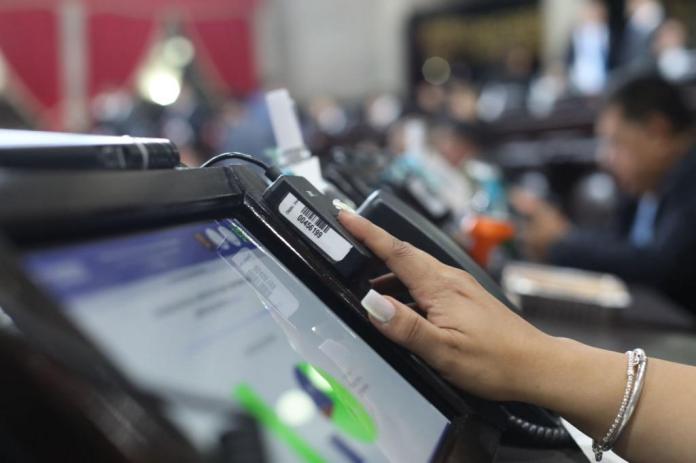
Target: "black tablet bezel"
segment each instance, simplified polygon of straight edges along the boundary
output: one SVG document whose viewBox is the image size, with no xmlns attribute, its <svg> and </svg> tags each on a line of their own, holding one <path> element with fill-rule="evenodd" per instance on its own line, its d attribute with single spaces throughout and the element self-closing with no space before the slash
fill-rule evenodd
<svg viewBox="0 0 696 463">
<path fill-rule="evenodd" d="M 384 339 L 367 320 L 357 298 L 330 268 L 283 223 L 277 220 L 264 205 L 261 196 L 266 183 L 246 166 L 172 171 L 97 173 L 10 174 L 0 186 L 0 195 L 10 198 L 9 206 L 0 211 L 0 228 L 4 232 L 15 251 L 4 250 L 15 256 L 15 268 L 11 272 L 0 272 L 0 280 L 6 279 L 10 273 L 19 278 L 25 291 L 40 292 L 17 271 L 16 258 L 24 252 L 34 249 L 120 235 L 207 220 L 235 217 L 272 254 L 289 269 L 337 315 L 454 424 L 467 419 L 471 413 L 468 401 L 435 374 L 416 357 Z M 38 312 L 71 331 L 76 331 L 47 298 L 43 298 L 43 304 L 26 306 L 25 310 Z M 456 433 L 447 431 L 445 441 Z M 447 442 L 443 442 L 439 449 L 447 448 Z"/>
</svg>

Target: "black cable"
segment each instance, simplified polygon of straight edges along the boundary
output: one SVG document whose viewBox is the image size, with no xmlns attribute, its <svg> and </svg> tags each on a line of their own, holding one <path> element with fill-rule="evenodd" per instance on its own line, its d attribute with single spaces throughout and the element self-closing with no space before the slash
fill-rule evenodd
<svg viewBox="0 0 696 463">
<path fill-rule="evenodd" d="M 266 177 L 272 181 L 274 181 L 283 173 L 276 167 L 268 164 L 247 154 L 236 152 L 225 152 L 212 157 L 199 166 L 202 168 L 210 167 L 222 161 L 230 159 L 239 159 L 262 168 Z"/>
</svg>

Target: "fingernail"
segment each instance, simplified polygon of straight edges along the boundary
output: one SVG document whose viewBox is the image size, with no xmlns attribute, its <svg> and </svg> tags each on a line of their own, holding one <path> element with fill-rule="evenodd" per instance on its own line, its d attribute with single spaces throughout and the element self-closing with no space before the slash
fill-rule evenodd
<svg viewBox="0 0 696 463">
<path fill-rule="evenodd" d="M 362 306 L 376 319 L 383 323 L 389 322 L 393 317 L 396 310 L 392 303 L 390 302 L 383 296 L 374 290 L 370 290 L 361 301 Z"/>
</svg>

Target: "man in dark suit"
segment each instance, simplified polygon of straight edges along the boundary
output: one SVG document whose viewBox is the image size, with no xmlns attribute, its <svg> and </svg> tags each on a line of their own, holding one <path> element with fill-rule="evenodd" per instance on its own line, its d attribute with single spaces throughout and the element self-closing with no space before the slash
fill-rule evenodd
<svg viewBox="0 0 696 463">
<path fill-rule="evenodd" d="M 615 178 L 619 186 L 630 198 L 611 232 L 580 229 L 574 226 L 555 208 L 542 200 L 522 195 L 513 198 L 513 204 L 529 218 L 522 239 L 531 255 L 552 264 L 615 274 L 629 282 L 653 287 L 687 308 L 696 311 L 696 139 L 693 132 L 693 117 L 678 89 L 658 76 L 638 76 L 625 81 L 609 91 L 597 124 L 597 132 L 600 140 L 599 161 Z"/>
</svg>

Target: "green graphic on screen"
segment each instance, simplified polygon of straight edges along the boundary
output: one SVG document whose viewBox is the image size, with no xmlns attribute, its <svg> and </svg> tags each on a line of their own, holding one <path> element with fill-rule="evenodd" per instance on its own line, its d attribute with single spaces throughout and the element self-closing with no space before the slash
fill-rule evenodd
<svg viewBox="0 0 696 463">
<path fill-rule="evenodd" d="M 322 456 L 307 442 L 281 420 L 270 406 L 266 404 L 260 396 L 247 384 L 240 384 L 235 389 L 233 395 L 238 402 L 267 429 L 274 433 L 290 447 L 301 459 L 307 463 L 325 463 L 329 461 Z"/>
<path fill-rule="evenodd" d="M 302 390 L 311 398 L 324 416 L 331 420 L 337 429 L 346 435 L 362 442 L 369 443 L 375 442 L 377 438 L 377 427 L 373 419 L 357 398 L 338 381 L 325 371 L 306 363 L 300 363 L 294 369 L 295 377 Z"/>
<path fill-rule="evenodd" d="M 306 363 L 300 363 L 294 367 L 294 376 L 299 386 L 312 400 L 320 411 L 333 425 L 341 433 L 363 443 L 374 443 L 377 439 L 377 427 L 373 419 L 359 400 L 338 381 L 325 371 Z M 275 412 L 250 385 L 242 383 L 235 388 L 233 395 L 237 402 L 259 421 L 265 427 L 281 439 L 306 463 L 325 463 L 326 459 L 293 429 L 282 421 Z"/>
</svg>

